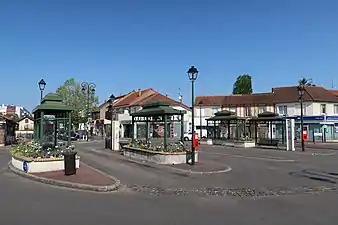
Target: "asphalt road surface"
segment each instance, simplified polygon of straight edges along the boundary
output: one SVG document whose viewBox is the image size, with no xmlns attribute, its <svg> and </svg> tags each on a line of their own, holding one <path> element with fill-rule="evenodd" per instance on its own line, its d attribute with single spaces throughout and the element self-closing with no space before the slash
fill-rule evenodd
<svg viewBox="0 0 338 225">
<path fill-rule="evenodd" d="M 323 155 L 301 154 L 295 154 L 284 152 L 257 150 L 248 151 L 243 149 L 202 147 L 200 156 L 201 162 L 222 164 L 232 167 L 232 172 L 210 175 L 189 175 L 179 174 L 167 167 L 155 168 L 125 161 L 122 156 L 102 149 L 103 142 L 79 144 L 77 147 L 79 154 L 84 162 L 108 173 L 120 179 L 123 185 L 119 192 L 107 194 L 101 194 L 57 188 L 27 180 L 17 176 L 5 169 L 10 158 L 6 150 L 0 149 L 0 178 L 1 192 L 0 225 L 45 224 L 55 225 L 66 224 L 82 225 L 129 224 L 147 225 L 152 224 L 192 224 L 196 225 L 219 224 L 295 225 L 304 224 L 310 225 L 315 224 L 336 225 L 338 217 L 336 208 L 338 204 L 338 196 L 335 190 L 338 170 L 338 156 L 327 151 Z"/>
</svg>

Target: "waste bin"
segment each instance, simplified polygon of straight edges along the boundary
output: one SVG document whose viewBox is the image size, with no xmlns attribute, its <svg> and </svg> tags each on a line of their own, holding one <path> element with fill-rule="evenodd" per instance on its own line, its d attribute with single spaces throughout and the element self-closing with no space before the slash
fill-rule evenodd
<svg viewBox="0 0 338 225">
<path fill-rule="evenodd" d="M 111 149 L 112 148 L 111 144 L 112 146 L 111 138 L 106 138 L 105 141 L 105 149 Z"/>
<path fill-rule="evenodd" d="M 77 174 L 76 173 L 76 156 L 77 152 L 75 151 L 71 151 L 63 153 L 64 159 L 64 171 L 66 176 L 73 175 Z"/>
</svg>

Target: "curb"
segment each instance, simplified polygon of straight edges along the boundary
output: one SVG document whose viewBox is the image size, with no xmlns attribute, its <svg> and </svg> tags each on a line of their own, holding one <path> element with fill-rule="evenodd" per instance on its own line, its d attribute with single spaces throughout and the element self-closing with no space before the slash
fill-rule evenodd
<svg viewBox="0 0 338 225">
<path fill-rule="evenodd" d="M 88 165 L 84 163 L 83 164 L 96 171 L 106 176 L 115 181 L 116 182 L 112 185 L 104 186 L 100 186 L 85 184 L 75 183 L 64 181 L 62 181 L 51 179 L 40 177 L 37 176 L 32 174 L 26 173 L 17 169 L 13 166 L 11 162 L 9 162 L 7 167 L 11 170 L 10 171 L 19 176 L 38 182 L 55 186 L 72 189 L 87 191 L 96 192 L 111 192 L 119 190 L 120 182 L 120 181 L 113 177 L 107 174 Z"/>
<path fill-rule="evenodd" d="M 155 168 L 164 169 L 166 169 L 182 173 L 187 174 L 195 174 L 202 175 L 211 174 L 226 173 L 231 171 L 232 169 L 231 167 L 227 166 L 227 168 L 222 170 L 210 171 L 206 171 L 204 172 L 200 171 L 196 171 L 181 169 L 168 166 L 159 164 L 152 163 L 139 161 L 131 159 L 126 157 L 127 158 L 123 159 L 133 163 L 142 165 L 149 166 L 149 165 Z"/>
</svg>

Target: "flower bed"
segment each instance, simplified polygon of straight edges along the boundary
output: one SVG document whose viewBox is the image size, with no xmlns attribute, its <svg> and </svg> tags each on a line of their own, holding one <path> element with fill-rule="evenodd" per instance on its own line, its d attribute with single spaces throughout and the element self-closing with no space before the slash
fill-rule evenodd
<svg viewBox="0 0 338 225">
<path fill-rule="evenodd" d="M 44 172 L 57 171 L 64 170 L 64 159 L 63 154 L 70 151 L 74 151 L 72 147 L 68 147 L 60 148 L 56 145 L 55 148 L 51 148 L 49 144 L 46 144 L 42 146 L 36 142 L 32 141 L 27 143 L 23 143 L 13 146 L 11 149 L 12 158 L 11 162 L 14 167 L 22 171 L 29 173 L 35 173 Z M 80 157 L 76 156 L 76 168 L 79 168 L 80 161 Z"/>
<path fill-rule="evenodd" d="M 187 151 L 186 147 L 182 142 L 174 143 L 170 143 L 167 145 L 167 149 L 164 148 L 164 144 L 162 143 L 158 145 L 154 146 L 149 142 L 147 143 L 139 141 L 135 141 L 134 143 L 127 145 L 123 147 L 123 153 L 125 156 L 134 160 L 150 162 L 160 164 L 179 164 L 186 163 L 191 161 L 191 155 L 189 151 Z M 198 153 L 196 150 L 195 155 L 195 162 L 199 161 L 198 160 Z"/>
</svg>

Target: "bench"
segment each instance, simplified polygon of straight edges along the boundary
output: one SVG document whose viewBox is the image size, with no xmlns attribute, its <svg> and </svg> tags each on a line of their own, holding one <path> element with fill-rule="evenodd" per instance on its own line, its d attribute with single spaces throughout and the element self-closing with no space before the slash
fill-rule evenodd
<svg viewBox="0 0 338 225">
<path fill-rule="evenodd" d="M 257 143 L 258 146 L 273 146 L 277 148 L 278 148 L 279 140 L 275 139 L 259 139 L 259 141 Z"/>
</svg>

